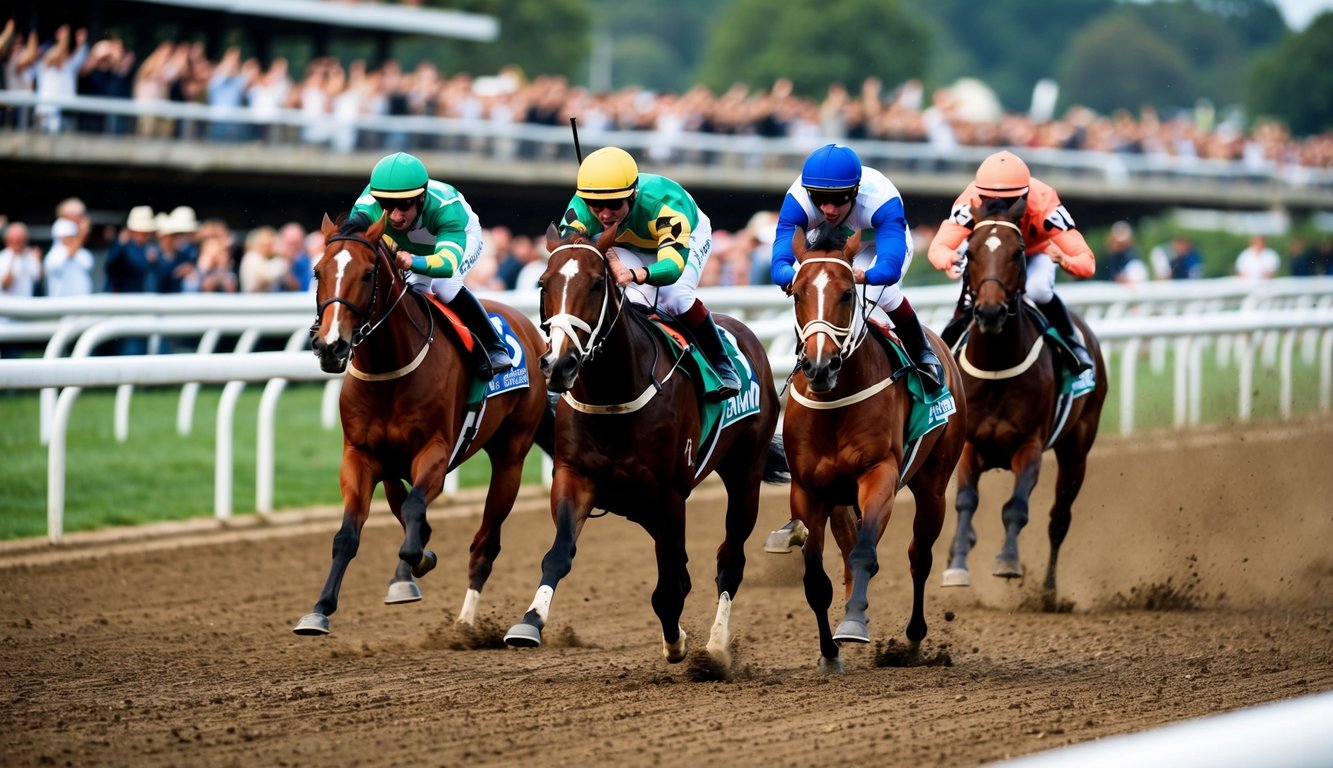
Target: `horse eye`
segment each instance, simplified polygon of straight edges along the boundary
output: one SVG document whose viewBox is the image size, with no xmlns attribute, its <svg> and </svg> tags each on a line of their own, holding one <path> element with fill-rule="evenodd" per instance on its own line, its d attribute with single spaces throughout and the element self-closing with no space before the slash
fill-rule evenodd
<svg viewBox="0 0 1333 768">
<path fill-rule="evenodd" d="M 845 304 L 850 303 L 854 299 L 856 294 L 854 290 L 848 288 L 843 294 L 841 298 L 841 303 Z"/>
</svg>

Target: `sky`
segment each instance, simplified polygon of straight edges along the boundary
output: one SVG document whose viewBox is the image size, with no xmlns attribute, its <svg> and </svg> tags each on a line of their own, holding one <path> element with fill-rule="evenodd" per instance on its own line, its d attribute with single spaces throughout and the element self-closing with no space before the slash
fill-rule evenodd
<svg viewBox="0 0 1333 768">
<path fill-rule="evenodd" d="M 1333 10 L 1333 0 L 1274 0 L 1275 4 L 1279 9 L 1289 26 L 1294 30 L 1301 31 L 1317 16 L 1324 11 Z"/>
</svg>

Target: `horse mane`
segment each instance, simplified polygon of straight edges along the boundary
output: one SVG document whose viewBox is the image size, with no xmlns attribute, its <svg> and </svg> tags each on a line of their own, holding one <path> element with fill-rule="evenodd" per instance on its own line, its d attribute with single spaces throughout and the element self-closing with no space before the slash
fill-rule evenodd
<svg viewBox="0 0 1333 768">
<path fill-rule="evenodd" d="M 828 250 L 843 251 L 849 235 L 841 227 L 830 224 L 826 221 L 821 223 L 815 231 L 815 237 L 806 250 Z"/>
<path fill-rule="evenodd" d="M 982 204 L 978 210 L 979 216 L 983 218 L 998 215 L 1008 218 L 1010 206 L 1013 202 L 1005 198 L 989 198 L 982 200 Z"/>
</svg>

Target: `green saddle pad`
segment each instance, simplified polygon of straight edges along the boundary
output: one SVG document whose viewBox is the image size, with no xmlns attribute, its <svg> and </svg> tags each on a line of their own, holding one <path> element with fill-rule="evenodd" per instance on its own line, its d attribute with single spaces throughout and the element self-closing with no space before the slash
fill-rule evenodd
<svg viewBox="0 0 1333 768">
<path fill-rule="evenodd" d="M 734 336 L 726 329 L 719 326 L 725 351 L 730 358 L 740 380 L 739 394 L 721 402 L 704 401 L 701 408 L 701 428 L 700 443 L 715 430 L 720 430 L 760 411 L 760 386 L 750 362 L 739 350 Z M 698 376 L 699 385 L 704 393 L 719 389 L 721 382 L 711 364 L 700 350 L 696 343 L 688 346 L 690 371 Z M 659 320 L 650 318 L 650 324 L 666 338 L 674 360 L 679 360 L 683 351 L 679 334 Z"/>
</svg>

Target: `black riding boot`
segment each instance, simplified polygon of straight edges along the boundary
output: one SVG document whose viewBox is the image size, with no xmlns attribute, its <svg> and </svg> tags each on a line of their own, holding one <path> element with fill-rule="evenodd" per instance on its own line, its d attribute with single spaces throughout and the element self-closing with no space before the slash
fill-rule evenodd
<svg viewBox="0 0 1333 768">
<path fill-rule="evenodd" d="M 941 338 L 949 349 L 953 349 L 972 319 L 972 314 L 967 297 L 965 284 L 956 305 L 954 314 L 941 333 Z"/>
<path fill-rule="evenodd" d="M 1054 295 L 1050 301 L 1038 306 L 1047 321 L 1064 339 L 1067 356 L 1073 373 L 1080 374 L 1092 368 L 1094 364 L 1089 352 L 1079 341 L 1070 316 L 1066 307 L 1058 296 Z"/>
<path fill-rule="evenodd" d="M 461 288 L 456 296 L 448 305 L 473 334 L 482 348 L 474 357 L 476 362 L 475 373 L 482 381 L 488 381 L 494 376 L 512 368 L 513 364 L 507 347 L 497 333 L 480 301 L 467 288 Z"/>
<path fill-rule="evenodd" d="M 927 391 L 937 391 L 942 385 L 943 375 L 942 365 L 929 343 L 915 312 L 905 298 L 898 308 L 888 313 L 895 326 L 895 332 L 904 345 L 909 356 L 914 362 Z"/>
<path fill-rule="evenodd" d="M 740 385 L 739 377 L 725 349 L 720 333 L 709 312 L 699 324 L 692 329 L 692 333 L 701 350 L 708 359 L 721 381 L 718 389 L 705 395 L 707 399 L 718 401 L 730 398 L 738 394 Z"/>
</svg>

